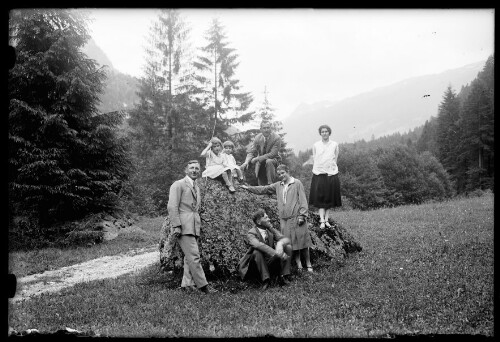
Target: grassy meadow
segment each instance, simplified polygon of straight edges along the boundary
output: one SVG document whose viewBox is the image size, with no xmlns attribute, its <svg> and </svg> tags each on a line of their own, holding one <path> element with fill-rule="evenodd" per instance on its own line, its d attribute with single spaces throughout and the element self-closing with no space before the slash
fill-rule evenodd
<svg viewBox="0 0 500 342">
<path fill-rule="evenodd" d="M 493 195 L 487 194 L 480 197 L 370 211 L 335 211 L 333 217 L 352 232 L 364 248 L 362 252 L 350 255 L 343 266 L 334 265 L 317 268 L 314 275 L 296 275 L 289 286 L 271 288 L 263 292 L 256 287 L 229 291 L 220 281 L 212 284 L 221 291 L 215 294 L 187 293 L 178 289 L 180 281 L 173 282 L 168 276 L 155 274 L 155 266 L 135 275 L 80 284 L 56 294 L 48 294 L 23 302 L 9 305 L 9 326 L 18 331 L 35 328 L 42 332 L 52 332 L 67 327 L 103 336 L 125 337 L 239 337 L 272 335 L 279 337 L 387 337 L 403 334 L 476 334 L 493 336 L 494 253 L 493 234 L 494 230 Z"/>
<path fill-rule="evenodd" d="M 115 239 L 97 244 L 90 247 L 86 246 L 82 246 L 70 247 L 62 249 L 56 248 L 47 248 L 35 250 L 23 251 L 18 251 L 9 253 L 9 273 L 12 273 L 19 277 L 42 272 L 80 263 L 105 256 L 115 255 L 126 252 L 132 249 L 137 249 L 158 246 L 161 229 L 164 217 L 153 218 L 141 217 L 138 225 L 143 231 L 132 231 L 128 233 L 121 234 Z"/>
</svg>

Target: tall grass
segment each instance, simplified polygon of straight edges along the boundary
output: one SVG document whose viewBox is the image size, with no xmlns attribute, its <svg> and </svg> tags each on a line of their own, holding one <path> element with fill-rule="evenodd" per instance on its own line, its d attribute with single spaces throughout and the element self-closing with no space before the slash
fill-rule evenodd
<svg viewBox="0 0 500 342">
<path fill-rule="evenodd" d="M 157 337 L 172 336 L 237 337 L 270 335 L 284 337 L 380 337 L 404 334 L 474 334 L 493 336 L 493 195 L 482 197 L 364 212 L 357 211 L 335 212 L 333 217 L 348 228 L 363 246 L 363 251 L 350 256 L 344 266 L 334 265 L 317 269 L 314 276 L 296 276 L 289 286 L 271 288 L 264 292 L 253 286 L 237 292 L 223 291 L 217 294 L 187 293 L 175 288 L 172 284 L 180 285 L 164 276 L 150 277 L 154 272 L 152 268 L 134 276 L 124 276 L 117 279 L 84 283 L 56 294 L 51 294 L 9 306 L 9 325 L 17 330 L 36 328 L 42 331 L 54 331 L 66 327 L 97 333 L 106 336 L 126 336 Z"/>
</svg>

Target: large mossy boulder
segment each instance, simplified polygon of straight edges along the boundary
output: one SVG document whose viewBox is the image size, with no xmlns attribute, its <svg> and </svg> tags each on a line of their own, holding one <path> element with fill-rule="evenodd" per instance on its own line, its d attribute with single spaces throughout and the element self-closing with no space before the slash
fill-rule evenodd
<svg viewBox="0 0 500 342">
<path fill-rule="evenodd" d="M 239 260 L 246 252 L 249 246 L 246 241 L 246 235 L 249 229 L 254 226 L 252 215 L 259 208 L 263 208 L 269 216 L 274 227 L 279 229 L 280 225 L 277 213 L 277 203 L 275 195 L 255 195 L 243 189 L 238 189 L 234 194 L 230 194 L 227 188 L 218 181 L 209 179 L 199 179 L 198 182 L 202 196 L 200 212 L 202 227 L 199 243 L 202 264 L 207 275 L 228 276 L 237 272 L 237 265 Z M 314 265 L 336 262 L 342 264 L 348 253 L 361 251 L 361 247 L 347 231 L 344 227 L 330 219 L 331 228 L 320 229 L 319 216 L 310 209 L 307 221 L 309 227 L 313 244 L 311 248 L 311 258 Z M 183 261 L 183 254 L 179 246 L 171 236 L 171 226 L 168 216 L 164 220 L 159 246 L 161 270 L 178 274 L 182 273 Z"/>
</svg>

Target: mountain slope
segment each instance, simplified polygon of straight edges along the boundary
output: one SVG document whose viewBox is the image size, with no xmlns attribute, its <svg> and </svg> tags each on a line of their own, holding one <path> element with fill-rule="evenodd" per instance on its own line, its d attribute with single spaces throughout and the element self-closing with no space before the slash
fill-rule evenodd
<svg viewBox="0 0 500 342">
<path fill-rule="evenodd" d="M 458 93 L 461 87 L 472 81 L 483 68 L 485 60 L 441 73 L 412 78 L 384 87 L 375 89 L 331 104 L 324 102 L 311 105 L 301 105 L 288 117 L 283 120 L 283 125 L 288 145 L 296 151 L 304 150 L 311 147 L 314 142 L 320 139 L 317 129 L 321 124 L 328 124 L 332 129 L 331 138 L 339 143 L 346 142 L 352 142 L 363 139 L 368 140 L 373 136 L 378 137 L 397 132 L 404 132 L 422 124 L 432 116 L 436 116 L 439 104 L 446 89 L 450 85 Z"/>
<path fill-rule="evenodd" d="M 105 83 L 104 90 L 100 98 L 101 102 L 98 110 L 104 113 L 114 111 L 131 109 L 139 100 L 139 99 L 136 93 L 139 87 L 139 80 L 135 77 L 122 73 L 114 68 L 110 60 L 98 45 L 94 41 L 93 39 L 90 39 L 86 46 L 82 50 L 90 58 L 94 59 L 101 66 L 106 65 L 107 67 L 106 72 L 108 77 Z"/>
<path fill-rule="evenodd" d="M 82 52 L 84 52 L 88 57 L 93 59 L 100 65 L 106 65 L 111 68 L 113 68 L 113 66 L 111 62 L 104 52 L 102 50 L 95 42 L 93 39 L 90 39 L 84 47 L 83 46 Z"/>
</svg>

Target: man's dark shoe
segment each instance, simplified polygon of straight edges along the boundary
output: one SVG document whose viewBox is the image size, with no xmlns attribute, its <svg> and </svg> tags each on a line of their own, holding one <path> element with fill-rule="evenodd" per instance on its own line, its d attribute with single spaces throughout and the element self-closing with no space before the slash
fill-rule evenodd
<svg viewBox="0 0 500 342">
<path fill-rule="evenodd" d="M 290 284 L 290 281 L 284 276 L 280 276 L 278 280 L 280 286 L 285 286 Z"/>
<path fill-rule="evenodd" d="M 190 285 L 192 286 L 189 286 L 181 287 L 182 290 L 186 292 L 192 292 L 196 290 L 196 286 Z"/>
<path fill-rule="evenodd" d="M 204 286 L 199 289 L 206 294 L 212 293 L 216 293 L 219 291 L 214 288 L 207 284 L 207 285 Z"/>
</svg>

